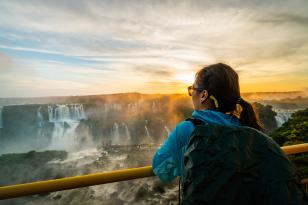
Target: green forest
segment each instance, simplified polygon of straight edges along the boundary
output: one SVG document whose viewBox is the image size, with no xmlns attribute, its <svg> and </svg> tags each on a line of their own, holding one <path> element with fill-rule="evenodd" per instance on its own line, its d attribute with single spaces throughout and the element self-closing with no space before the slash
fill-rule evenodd
<svg viewBox="0 0 308 205">
<path fill-rule="evenodd" d="M 272 132 L 270 135 L 280 146 L 295 145 L 293 144 L 307 143 L 308 141 L 308 108 L 306 108 L 306 109 L 298 111 L 293 114 L 292 113 L 292 118 L 285 123 L 279 128 Z M 289 159 L 293 162 L 297 169 L 300 176 L 300 178 L 308 178 L 308 153 L 303 153 L 301 154 L 289 155 Z"/>
</svg>

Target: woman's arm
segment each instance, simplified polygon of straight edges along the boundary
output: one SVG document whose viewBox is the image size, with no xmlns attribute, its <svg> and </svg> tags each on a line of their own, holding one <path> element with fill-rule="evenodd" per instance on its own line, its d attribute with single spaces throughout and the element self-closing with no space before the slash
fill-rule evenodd
<svg viewBox="0 0 308 205">
<path fill-rule="evenodd" d="M 175 129 L 171 132 L 167 139 L 164 143 L 156 152 L 153 158 L 152 164 L 154 173 L 159 177 L 161 181 L 165 182 L 169 182 L 176 177 L 181 175 L 182 170 L 183 148 L 187 143 L 190 135 L 194 127 L 193 127 L 192 123 L 187 121 L 183 121 L 177 125 Z"/>
</svg>

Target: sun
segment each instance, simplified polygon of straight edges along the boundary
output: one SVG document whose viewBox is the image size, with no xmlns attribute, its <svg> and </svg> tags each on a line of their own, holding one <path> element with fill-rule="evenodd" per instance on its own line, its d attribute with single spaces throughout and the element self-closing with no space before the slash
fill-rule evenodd
<svg viewBox="0 0 308 205">
<path fill-rule="evenodd" d="M 175 75 L 175 79 L 181 82 L 186 85 L 190 85 L 193 84 L 194 80 L 194 74 L 192 72 L 188 72 L 186 73 L 180 73 Z"/>
</svg>

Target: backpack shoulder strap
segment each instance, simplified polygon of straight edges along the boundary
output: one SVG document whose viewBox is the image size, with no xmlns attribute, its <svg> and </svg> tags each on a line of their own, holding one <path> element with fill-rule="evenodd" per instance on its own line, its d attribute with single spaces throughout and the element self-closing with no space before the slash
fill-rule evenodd
<svg viewBox="0 0 308 205">
<path fill-rule="evenodd" d="M 199 119 L 193 118 L 188 118 L 184 121 L 188 121 L 192 122 L 195 127 L 199 125 L 205 125 L 205 122 Z"/>
</svg>

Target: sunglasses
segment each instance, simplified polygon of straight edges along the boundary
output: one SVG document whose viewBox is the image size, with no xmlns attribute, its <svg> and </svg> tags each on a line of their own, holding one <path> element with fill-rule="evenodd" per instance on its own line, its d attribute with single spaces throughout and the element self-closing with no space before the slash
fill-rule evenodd
<svg viewBox="0 0 308 205">
<path fill-rule="evenodd" d="M 203 88 L 196 88 L 192 86 L 190 86 L 186 89 L 188 89 L 188 92 L 189 96 L 192 96 L 193 90 L 202 91 L 205 89 Z"/>
</svg>

